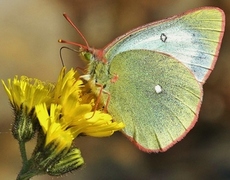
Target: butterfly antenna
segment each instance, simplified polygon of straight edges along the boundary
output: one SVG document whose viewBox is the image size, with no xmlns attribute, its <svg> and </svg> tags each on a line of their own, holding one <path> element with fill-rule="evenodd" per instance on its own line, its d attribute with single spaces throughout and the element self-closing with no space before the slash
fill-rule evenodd
<svg viewBox="0 0 230 180">
<path fill-rule="evenodd" d="M 64 63 L 63 56 L 62 55 L 62 51 L 63 49 L 67 49 L 77 53 L 79 53 L 79 51 L 75 49 L 65 46 L 64 46 L 60 48 L 60 57 L 63 68 L 65 66 Z"/>
<path fill-rule="evenodd" d="M 58 40 L 59 42 L 64 43 L 75 45 L 86 49 L 89 49 L 89 45 L 86 39 L 81 32 L 72 21 L 67 14 L 64 13 L 63 15 L 67 21 L 71 24 L 71 26 L 75 27 L 74 28 L 82 38 L 84 41 L 86 45 L 87 46 L 84 46 L 80 44 L 76 43 L 63 40 Z"/>
</svg>

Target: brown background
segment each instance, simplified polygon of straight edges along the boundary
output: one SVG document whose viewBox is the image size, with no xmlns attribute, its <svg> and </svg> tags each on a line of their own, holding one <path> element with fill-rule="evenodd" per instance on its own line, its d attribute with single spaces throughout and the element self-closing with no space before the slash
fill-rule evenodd
<svg viewBox="0 0 230 180">
<path fill-rule="evenodd" d="M 137 1 L 125 0 L 93 0 L 47 1 L 43 0 L 25 1 L 2 0 L 0 4 L 0 79 L 12 78 L 16 75 L 25 75 L 38 78 L 45 81 L 56 81 L 61 65 L 59 54 L 59 48 L 63 45 L 56 42 L 61 38 L 83 43 L 81 38 L 65 20 L 62 16 L 63 12 L 67 12 L 85 36 L 92 47 L 99 48 L 103 47 L 115 38 L 131 29 L 147 23 L 169 17 L 197 7 L 206 6 L 217 6 L 225 10 L 227 21 L 226 31 L 218 61 L 214 70 L 204 87 L 204 99 L 198 123 L 184 139 L 165 153 L 149 154 L 140 151 L 118 132 L 113 137 L 96 139 L 88 137 L 78 138 L 75 142 L 76 146 L 80 148 L 85 161 L 85 166 L 80 170 L 63 176 L 57 179 L 77 179 L 81 180 L 102 179 L 187 179 L 230 179 L 230 79 L 229 30 L 230 0 L 195 0 L 191 1 L 179 0 L 142 0 Z M 0 124 L 0 174 L 2 179 L 14 179 L 21 167 L 21 160 L 19 155 L 17 142 L 11 136 L 10 130 L 13 116 L 7 97 L 1 85 L 0 87 Z M 62 52 L 67 67 L 78 67 L 80 60 L 76 54 L 67 50 Z M 48 176 L 37 176 L 33 180 L 48 179 L 53 179 Z M 33 143 L 29 143 L 29 150 L 33 147 Z"/>
</svg>

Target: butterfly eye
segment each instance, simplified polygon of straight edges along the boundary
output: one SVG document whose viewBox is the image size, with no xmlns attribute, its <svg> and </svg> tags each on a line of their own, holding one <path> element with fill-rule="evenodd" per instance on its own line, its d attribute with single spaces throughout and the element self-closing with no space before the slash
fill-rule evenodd
<svg viewBox="0 0 230 180">
<path fill-rule="evenodd" d="M 94 58 L 92 54 L 90 52 L 82 51 L 80 54 L 81 58 L 88 62 L 91 62 Z"/>
</svg>

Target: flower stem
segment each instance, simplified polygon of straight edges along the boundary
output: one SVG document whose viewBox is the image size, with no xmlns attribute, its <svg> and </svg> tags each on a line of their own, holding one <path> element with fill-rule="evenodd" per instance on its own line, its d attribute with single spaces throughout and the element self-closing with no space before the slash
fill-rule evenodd
<svg viewBox="0 0 230 180">
<path fill-rule="evenodd" d="M 21 155 L 23 165 L 24 167 L 26 163 L 27 165 L 28 161 L 27 158 L 26 149 L 25 142 L 23 141 L 19 141 L 19 147 Z"/>
<path fill-rule="evenodd" d="M 23 166 L 19 174 L 18 175 L 16 180 L 29 180 L 33 177 L 39 174 L 39 170 L 34 168 L 33 167 L 32 163 L 29 161 L 28 160 L 26 164 L 23 164 Z"/>
</svg>

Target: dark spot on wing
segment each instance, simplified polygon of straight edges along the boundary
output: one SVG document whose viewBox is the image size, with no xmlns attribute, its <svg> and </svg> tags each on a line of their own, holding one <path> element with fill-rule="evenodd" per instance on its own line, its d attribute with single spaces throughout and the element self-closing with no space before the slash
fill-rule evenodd
<svg viewBox="0 0 230 180">
<path fill-rule="evenodd" d="M 160 38 L 162 42 L 166 42 L 167 38 L 167 37 L 163 32 L 160 36 Z"/>
</svg>

